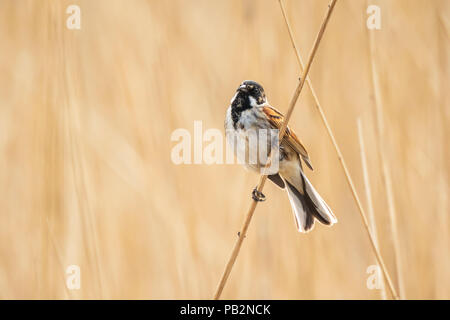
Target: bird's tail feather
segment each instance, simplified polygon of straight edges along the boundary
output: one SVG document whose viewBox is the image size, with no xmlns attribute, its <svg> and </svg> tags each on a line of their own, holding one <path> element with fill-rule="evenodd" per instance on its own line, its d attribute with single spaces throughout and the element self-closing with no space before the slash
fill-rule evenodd
<svg viewBox="0 0 450 320">
<path fill-rule="evenodd" d="M 292 184 L 285 180 L 286 183 L 288 196 L 293 210 L 298 231 L 303 232 L 309 232 L 314 226 L 314 218 L 318 219 L 322 224 L 331 225 L 338 221 L 326 203 L 320 196 L 303 173 L 301 172 L 304 194 L 300 193 Z"/>
</svg>

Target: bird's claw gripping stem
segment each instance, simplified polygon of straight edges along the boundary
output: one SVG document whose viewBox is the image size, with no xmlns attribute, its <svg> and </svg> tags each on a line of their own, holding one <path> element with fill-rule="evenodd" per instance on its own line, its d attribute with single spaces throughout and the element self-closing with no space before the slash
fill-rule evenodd
<svg viewBox="0 0 450 320">
<path fill-rule="evenodd" d="M 264 194 L 262 192 L 258 191 L 256 187 L 253 190 L 252 195 L 252 199 L 258 202 L 261 202 L 266 200 L 266 198 Z"/>
</svg>

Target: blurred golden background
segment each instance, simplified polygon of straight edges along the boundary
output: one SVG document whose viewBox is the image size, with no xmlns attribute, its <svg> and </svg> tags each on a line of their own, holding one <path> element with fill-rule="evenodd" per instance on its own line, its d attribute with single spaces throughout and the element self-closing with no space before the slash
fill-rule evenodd
<svg viewBox="0 0 450 320">
<path fill-rule="evenodd" d="M 202 120 L 203 130 L 223 127 L 225 112 L 237 86 L 246 78 L 263 83 L 270 103 L 285 113 L 300 73 L 277 0 L 64 1 L 0 0 L 0 299 L 94 299 L 211 299 L 251 201 L 250 194 L 259 177 L 237 165 L 175 165 L 171 160 L 171 132 L 180 127 L 193 132 L 194 120 Z M 450 1 L 442 0 L 340 0 L 336 6 L 310 72 L 310 77 L 346 160 L 364 207 L 368 210 L 356 120 L 361 118 L 380 249 L 397 288 L 401 281 L 404 298 L 450 299 L 449 152 L 450 125 L 449 60 Z M 340 220 L 332 229 L 319 224 L 308 235 L 297 233 L 286 193 L 268 182 L 264 192 L 269 200 L 259 205 L 222 299 L 381 299 L 380 290 L 367 289 L 368 267 L 377 263 L 335 152 L 317 112 L 310 90 L 305 86 L 290 123 L 307 148 L 316 171 L 306 174 Z M 285 0 L 286 9 L 301 53 L 305 61 L 327 8 L 328 0 Z M 389 165 L 398 232 L 393 234 L 382 170 L 381 160 Z M 376 95 L 374 89 L 377 84 L 384 125 L 381 158 L 377 151 Z M 74 3 L 81 8 L 81 30 L 68 30 L 66 7 Z M 366 27 L 368 3 L 381 8 L 381 29 L 369 31 Z M 66 267 L 77 264 L 81 269 L 81 289 L 68 291 Z M 379 82 L 374 82 L 371 61 L 375 62 Z M 395 240 L 398 244 L 398 260 L 395 255 Z M 401 262 L 399 277 L 396 260 Z"/>
</svg>

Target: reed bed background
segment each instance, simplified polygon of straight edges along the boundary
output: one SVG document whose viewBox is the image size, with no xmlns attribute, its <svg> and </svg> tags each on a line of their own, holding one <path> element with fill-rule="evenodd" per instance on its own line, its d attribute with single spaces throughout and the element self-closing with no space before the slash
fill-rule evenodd
<svg viewBox="0 0 450 320">
<path fill-rule="evenodd" d="M 24 1 L 0 0 L 0 269 L 0 298 L 129 298 L 134 299 L 211 298 L 236 237 L 258 176 L 237 165 L 174 165 L 171 160 L 171 132 L 180 127 L 193 132 L 193 120 L 203 120 L 203 129 L 223 127 L 224 113 L 238 84 L 245 79 L 257 80 L 265 86 L 270 103 L 285 112 L 300 73 L 277 0 L 247 1 Z M 366 1 L 340 0 L 335 9 L 309 75 L 345 157 L 363 204 L 368 212 L 356 119 L 361 119 L 378 241 L 386 264 L 398 289 L 394 245 L 397 240 L 405 298 L 450 298 L 449 149 L 450 96 L 448 92 L 450 5 L 446 0 L 373 0 L 381 8 L 382 30 L 367 32 Z M 221 298 L 265 299 L 380 298 L 380 290 L 368 290 L 366 269 L 376 262 L 336 154 L 315 109 L 310 91 L 305 87 L 290 122 L 308 149 L 315 169 L 307 175 L 337 215 L 340 223 L 330 228 L 319 225 L 307 235 L 297 233 L 286 194 L 268 183 L 264 191 L 269 200 L 257 207 L 249 233 Z M 329 0 L 285 0 L 285 4 L 300 52 L 306 58 Z M 398 233 L 394 240 L 380 160 L 389 162 Z M 72 3 L 81 7 L 81 30 L 67 30 L 65 9 Z M 81 267 L 81 290 L 66 290 L 66 266 L 75 264 Z M 381 158 L 377 150 L 376 98 L 381 104 L 384 129 Z M 371 59 L 375 59 L 380 90 L 375 98 Z M 369 33 L 373 32 L 373 50 L 370 50 Z"/>
</svg>

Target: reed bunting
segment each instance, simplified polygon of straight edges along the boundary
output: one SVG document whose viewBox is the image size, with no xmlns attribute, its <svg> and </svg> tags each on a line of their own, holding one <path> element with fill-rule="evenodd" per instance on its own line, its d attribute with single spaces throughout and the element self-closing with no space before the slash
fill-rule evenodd
<svg viewBox="0 0 450 320">
<path fill-rule="evenodd" d="M 290 201 L 298 231 L 307 232 L 313 228 L 315 219 L 326 225 L 332 225 L 338 221 L 328 206 L 311 184 L 303 172 L 302 161 L 313 171 L 313 168 L 306 149 L 292 130 L 288 127 L 281 142 L 277 147 L 278 171 L 270 173 L 267 177 L 279 187 L 286 190 Z M 284 119 L 283 115 L 268 103 L 263 87 L 255 81 L 246 80 L 239 86 L 226 113 L 225 128 L 228 142 L 235 141 L 242 146 L 247 156 L 244 163 L 247 168 L 258 172 L 265 167 L 266 161 L 257 160 L 250 164 L 248 154 L 257 151 L 266 141 L 261 141 L 261 135 L 256 135 L 258 140 L 251 142 L 248 132 L 275 129 L 280 129 Z M 255 189 L 252 194 L 253 199 L 257 201 L 265 200 L 264 195 Z M 270 138 L 266 138 L 268 145 L 272 145 Z M 231 143 L 236 154 L 238 149 Z"/>
</svg>

